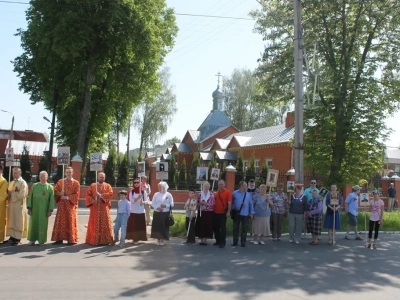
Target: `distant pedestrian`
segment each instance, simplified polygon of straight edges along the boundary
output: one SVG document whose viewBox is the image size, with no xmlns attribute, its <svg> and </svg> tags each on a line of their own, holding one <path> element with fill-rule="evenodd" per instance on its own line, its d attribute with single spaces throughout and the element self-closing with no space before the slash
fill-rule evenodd
<svg viewBox="0 0 400 300">
<path fill-rule="evenodd" d="M 380 226 L 383 226 L 384 204 L 384 203 L 379 197 L 379 190 L 375 190 L 373 191 L 374 199 L 370 201 L 370 207 L 371 211 L 370 215 L 369 226 L 368 241 L 367 248 L 371 248 L 372 234 L 373 229 L 374 231 L 374 239 L 372 243 L 373 250 L 374 249 L 376 249 L 376 244 L 378 237 L 379 230 Z"/>
<path fill-rule="evenodd" d="M 356 238 L 354 239 L 359 240 L 363 240 L 363 238 L 362 237 L 358 235 L 358 223 L 357 219 L 358 211 L 358 203 L 360 191 L 360 187 L 357 185 L 355 185 L 352 190 L 354 191 L 348 195 L 345 201 L 345 213 L 347 214 L 348 218 L 347 231 L 345 237 L 346 240 L 350 240 L 349 233 L 350 229 L 354 227 Z"/>
<path fill-rule="evenodd" d="M 131 207 L 131 202 L 127 199 L 126 198 L 127 194 L 127 190 L 121 190 L 118 194 L 118 202 L 117 217 L 115 221 L 114 228 L 114 244 L 118 242 L 118 241 L 121 242 L 117 245 L 121 247 L 124 246 L 125 242 L 127 227 L 127 222 L 130 215 Z M 121 237 L 119 240 L 119 231 L 121 228 Z"/>
<path fill-rule="evenodd" d="M 389 212 L 393 211 L 395 203 L 396 201 L 397 203 L 396 194 L 396 190 L 393 183 L 390 183 L 390 187 L 388 189 L 388 210 Z"/>
</svg>

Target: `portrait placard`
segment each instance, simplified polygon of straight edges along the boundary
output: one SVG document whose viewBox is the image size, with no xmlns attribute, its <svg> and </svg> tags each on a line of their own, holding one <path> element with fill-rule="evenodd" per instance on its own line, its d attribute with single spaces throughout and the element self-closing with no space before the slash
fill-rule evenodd
<svg viewBox="0 0 400 300">
<path fill-rule="evenodd" d="M 58 147 L 57 164 L 58 165 L 69 165 L 70 163 L 70 147 Z"/>
<path fill-rule="evenodd" d="M 331 192 L 330 197 L 330 205 L 334 206 L 338 206 L 339 204 L 339 194 L 336 192 Z"/>
<path fill-rule="evenodd" d="M 161 180 L 168 180 L 168 162 L 157 162 L 156 165 L 156 179 Z"/>
<path fill-rule="evenodd" d="M 138 164 L 138 168 L 137 177 L 141 177 L 145 176 L 145 162 L 144 161 L 136 163 Z"/>
<path fill-rule="evenodd" d="M 90 171 L 102 171 L 103 166 L 102 161 L 102 153 L 93 153 L 91 154 L 90 155 Z"/>
<path fill-rule="evenodd" d="M 319 196 L 323 199 L 325 198 L 327 193 L 328 193 L 328 190 L 326 188 L 322 187 L 319 192 Z"/>
<path fill-rule="evenodd" d="M 294 192 L 294 186 L 295 182 L 293 181 L 287 181 L 287 192 Z"/>
<path fill-rule="evenodd" d="M 14 153 L 13 148 L 6 148 L 6 157 L 5 166 L 12 167 L 10 166 L 14 166 Z"/>
<path fill-rule="evenodd" d="M 367 193 L 360 193 L 359 197 L 360 201 L 359 203 L 361 207 L 369 206 L 369 194 Z"/>
<path fill-rule="evenodd" d="M 196 183 L 200 184 L 208 180 L 208 167 L 197 167 L 196 179 Z"/>
<path fill-rule="evenodd" d="M 212 168 L 211 172 L 211 176 L 210 179 L 213 180 L 219 180 L 220 173 L 220 169 L 216 168 Z"/>
<path fill-rule="evenodd" d="M 269 187 L 276 187 L 278 179 L 279 171 L 274 169 L 269 169 L 268 171 L 266 185 Z"/>
</svg>

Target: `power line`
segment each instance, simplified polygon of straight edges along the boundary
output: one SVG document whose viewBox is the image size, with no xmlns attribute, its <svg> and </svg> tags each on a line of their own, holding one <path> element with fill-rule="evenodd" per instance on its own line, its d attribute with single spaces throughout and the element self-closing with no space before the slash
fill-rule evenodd
<svg viewBox="0 0 400 300">
<path fill-rule="evenodd" d="M 240 17 L 228 16 L 214 15 L 200 14 L 180 13 L 175 12 L 172 14 L 179 16 L 197 17 L 206 18 L 225 19 L 241 20 L 254 21 L 254 19 L 250 18 Z M 0 0 L 0 3 L 9 4 L 18 4 L 29 5 L 31 4 L 26 2 L 12 1 Z"/>
</svg>

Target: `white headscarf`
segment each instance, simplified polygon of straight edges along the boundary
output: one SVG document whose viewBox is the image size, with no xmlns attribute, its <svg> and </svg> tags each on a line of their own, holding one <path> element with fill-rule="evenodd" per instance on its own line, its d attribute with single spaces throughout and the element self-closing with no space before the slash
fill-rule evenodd
<svg viewBox="0 0 400 300">
<path fill-rule="evenodd" d="M 168 182 L 162 181 L 158 184 L 165 189 L 165 193 L 164 191 L 165 194 L 169 188 L 168 184 L 166 183 Z M 161 193 L 163 193 L 162 191 Z"/>
<path fill-rule="evenodd" d="M 201 199 L 199 200 L 203 201 L 203 200 L 207 202 L 208 202 L 209 199 L 211 195 L 210 191 L 208 190 L 206 194 L 204 191 L 204 186 L 207 184 L 208 184 L 209 189 L 210 188 L 210 184 L 208 182 L 206 183 L 204 183 L 203 186 L 203 190 L 201 192 Z"/>
</svg>

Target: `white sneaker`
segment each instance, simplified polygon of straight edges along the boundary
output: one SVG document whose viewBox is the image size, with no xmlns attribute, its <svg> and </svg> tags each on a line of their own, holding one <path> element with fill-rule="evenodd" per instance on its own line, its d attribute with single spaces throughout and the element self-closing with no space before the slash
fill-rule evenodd
<svg viewBox="0 0 400 300">
<path fill-rule="evenodd" d="M 158 240 L 157 243 L 157 245 L 160 245 L 161 244 Z"/>
<path fill-rule="evenodd" d="M 35 241 L 29 241 L 28 245 L 31 246 L 35 244 Z"/>
<path fill-rule="evenodd" d="M 164 246 L 166 244 L 164 242 L 160 242 L 159 244 L 160 246 Z"/>
<path fill-rule="evenodd" d="M 134 245 L 138 245 L 140 243 L 136 241 L 137 242 L 133 242 Z"/>
<path fill-rule="evenodd" d="M 299 241 L 295 241 L 295 244 L 299 244 Z"/>
<path fill-rule="evenodd" d="M 291 238 L 289 241 L 289 243 L 293 243 L 294 242 Z"/>
</svg>

